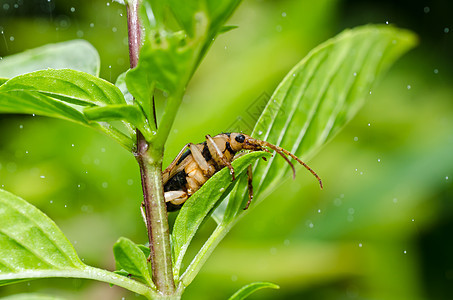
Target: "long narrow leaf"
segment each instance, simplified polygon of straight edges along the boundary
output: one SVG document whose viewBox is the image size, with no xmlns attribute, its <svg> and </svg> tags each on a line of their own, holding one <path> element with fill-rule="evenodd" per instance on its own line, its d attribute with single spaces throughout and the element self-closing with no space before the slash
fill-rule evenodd
<svg viewBox="0 0 453 300">
<path fill-rule="evenodd" d="M 289 72 L 273 94 L 255 127 L 252 136 L 283 147 L 304 160 L 312 156 L 342 128 L 356 113 L 372 90 L 373 84 L 392 63 L 416 44 L 417 37 L 409 31 L 386 26 L 368 25 L 351 30 L 347 30 L 316 48 Z M 270 193 L 278 185 L 289 176 L 289 166 L 279 155 L 275 155 L 266 163 L 259 163 L 254 170 L 254 179 L 255 195 Z M 241 187 L 233 197 L 238 197 L 245 201 L 245 188 Z M 236 210 L 231 216 L 242 211 Z M 265 197 L 261 196 L 255 204 Z M 318 183 L 313 179 L 313 185 Z"/>
</svg>

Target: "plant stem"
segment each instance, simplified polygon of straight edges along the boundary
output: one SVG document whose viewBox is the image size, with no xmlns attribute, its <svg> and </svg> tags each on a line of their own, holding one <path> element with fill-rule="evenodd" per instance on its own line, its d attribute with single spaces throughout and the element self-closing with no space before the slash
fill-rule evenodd
<svg viewBox="0 0 453 300">
<path fill-rule="evenodd" d="M 150 257 L 152 266 L 153 276 L 153 280 L 158 290 L 164 294 L 169 295 L 175 293 L 175 286 L 173 278 L 171 251 L 167 213 L 163 190 L 162 175 L 162 152 L 152 155 L 147 143 L 140 134 L 137 154 L 137 158 L 140 168 L 144 200 L 143 204 L 145 212 L 146 222 L 151 253 Z"/>
<path fill-rule="evenodd" d="M 140 131 L 137 129 L 137 141 L 136 158 L 140 167 L 141 180 L 144 198 L 143 205 L 145 212 L 146 224 L 148 233 L 149 245 L 151 253 L 150 256 L 152 268 L 152 278 L 158 291 L 165 297 L 173 298 L 175 291 L 175 287 L 173 275 L 170 240 L 166 206 L 163 189 L 162 170 L 163 144 L 159 144 L 157 148 L 155 143 L 150 145 L 145 139 Z M 128 25 L 129 41 L 130 63 L 132 69 L 138 64 L 139 51 L 141 43 L 141 29 L 138 14 L 140 0 L 129 0 L 127 5 Z"/>
<path fill-rule="evenodd" d="M 141 44 L 141 28 L 139 20 L 138 12 L 141 0 L 128 0 L 127 3 L 127 9 L 128 31 L 129 51 L 130 61 L 130 65 L 131 69 L 136 67 L 138 62 L 140 46 Z"/>
</svg>

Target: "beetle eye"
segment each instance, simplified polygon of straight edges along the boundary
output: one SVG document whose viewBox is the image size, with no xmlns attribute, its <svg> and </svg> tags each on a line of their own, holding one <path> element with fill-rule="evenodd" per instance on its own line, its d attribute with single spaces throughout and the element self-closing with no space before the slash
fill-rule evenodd
<svg viewBox="0 0 453 300">
<path fill-rule="evenodd" d="M 236 136 L 235 139 L 237 142 L 242 143 L 245 141 L 245 136 L 241 134 L 240 134 Z"/>
</svg>

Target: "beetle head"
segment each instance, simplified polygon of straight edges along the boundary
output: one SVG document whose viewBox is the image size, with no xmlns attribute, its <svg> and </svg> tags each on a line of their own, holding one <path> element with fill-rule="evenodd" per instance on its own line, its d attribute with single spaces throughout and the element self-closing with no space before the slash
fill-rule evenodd
<svg viewBox="0 0 453 300">
<path fill-rule="evenodd" d="M 263 149 L 258 141 L 247 135 L 240 133 L 231 133 L 230 136 L 230 147 L 236 152 L 243 150 L 247 150 L 258 151 L 263 150 Z"/>
</svg>

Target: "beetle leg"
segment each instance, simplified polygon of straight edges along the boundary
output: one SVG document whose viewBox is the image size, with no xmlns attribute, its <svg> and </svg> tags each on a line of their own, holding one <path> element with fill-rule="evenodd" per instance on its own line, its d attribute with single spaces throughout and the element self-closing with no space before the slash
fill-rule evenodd
<svg viewBox="0 0 453 300">
<path fill-rule="evenodd" d="M 248 185 L 248 189 L 249 199 L 245 207 L 244 206 L 244 210 L 248 209 L 249 206 L 253 198 L 253 188 L 252 181 L 253 177 L 252 170 L 252 165 L 249 165 L 247 169 Z"/>
<path fill-rule="evenodd" d="M 225 157 L 224 155 L 210 135 L 206 135 L 207 145 L 208 143 L 208 147 L 211 151 L 211 146 L 215 151 L 216 156 L 211 154 L 215 162 L 220 166 L 227 166 L 229 169 L 232 176 L 232 180 L 235 180 L 235 174 L 234 169 L 231 164 Z"/>
<path fill-rule="evenodd" d="M 164 186 L 169 179 L 171 177 L 175 174 L 180 171 L 175 168 L 179 160 L 182 156 L 191 143 L 188 143 L 183 147 L 176 157 L 168 167 L 162 172 L 163 182 Z"/>
<path fill-rule="evenodd" d="M 188 196 L 186 192 L 182 191 L 169 191 L 164 193 L 165 200 L 166 202 L 170 202 L 175 205 L 179 205 L 183 203 L 187 200 Z"/>
</svg>

